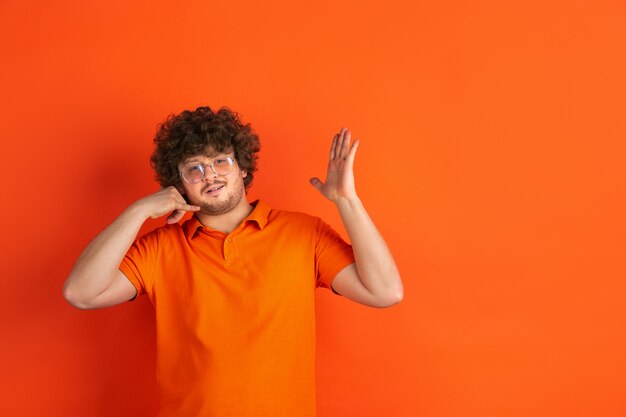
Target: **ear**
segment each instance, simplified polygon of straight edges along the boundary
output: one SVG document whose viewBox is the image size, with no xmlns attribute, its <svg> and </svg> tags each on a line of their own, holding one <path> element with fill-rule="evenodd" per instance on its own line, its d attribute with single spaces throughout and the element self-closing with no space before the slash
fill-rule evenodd
<svg viewBox="0 0 626 417">
<path fill-rule="evenodd" d="M 247 172 L 246 170 L 242 170 L 242 178 L 246 178 L 247 176 Z"/>
</svg>

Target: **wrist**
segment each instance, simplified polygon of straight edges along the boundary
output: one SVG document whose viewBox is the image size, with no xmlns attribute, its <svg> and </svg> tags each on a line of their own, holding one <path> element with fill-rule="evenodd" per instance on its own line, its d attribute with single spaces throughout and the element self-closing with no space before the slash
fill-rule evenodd
<svg viewBox="0 0 626 417">
<path fill-rule="evenodd" d="M 354 195 L 338 197 L 334 202 L 337 207 L 341 209 L 342 208 L 353 208 L 357 207 L 361 205 L 361 202 L 359 198 L 355 193 Z"/>
<path fill-rule="evenodd" d="M 132 204 L 123 212 L 123 216 L 127 217 L 134 220 L 139 221 L 142 223 L 146 221 L 151 215 L 146 211 L 145 206 L 141 203 L 141 199 Z"/>
</svg>

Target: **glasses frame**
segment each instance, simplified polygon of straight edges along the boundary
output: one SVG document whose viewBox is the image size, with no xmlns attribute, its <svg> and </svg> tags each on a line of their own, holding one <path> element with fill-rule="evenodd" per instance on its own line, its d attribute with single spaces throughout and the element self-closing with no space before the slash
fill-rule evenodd
<svg viewBox="0 0 626 417">
<path fill-rule="evenodd" d="M 195 163 L 190 163 L 184 166 L 179 172 L 180 177 L 189 184 L 196 184 L 202 182 L 205 178 L 207 171 L 206 167 L 209 166 L 214 174 L 218 176 L 224 176 L 229 175 L 232 171 L 236 161 L 233 156 L 226 155 L 228 156 L 220 156 L 213 159 L 207 164 L 203 164 L 199 162 Z M 183 171 L 190 166 L 199 166 L 202 172 L 202 176 L 200 180 L 193 182 L 188 179 L 184 176 Z M 217 159 L 227 159 L 229 162 L 229 170 L 226 174 L 221 174 L 217 173 L 213 165 Z"/>
</svg>

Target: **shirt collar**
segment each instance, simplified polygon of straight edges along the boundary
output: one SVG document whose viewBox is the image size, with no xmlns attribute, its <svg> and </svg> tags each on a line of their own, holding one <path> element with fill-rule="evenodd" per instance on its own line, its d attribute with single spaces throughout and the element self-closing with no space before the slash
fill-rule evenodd
<svg viewBox="0 0 626 417">
<path fill-rule="evenodd" d="M 256 200 L 250 204 L 254 207 L 252 211 L 242 222 L 242 224 L 249 222 L 256 222 L 260 229 L 263 230 L 267 223 L 271 208 L 260 200 Z M 191 218 L 184 223 L 183 228 L 188 239 L 193 238 L 198 230 L 205 227 L 199 220 L 195 213 Z"/>
<path fill-rule="evenodd" d="M 243 220 L 244 223 L 253 221 L 257 223 L 260 229 L 263 230 L 267 224 L 271 208 L 260 200 L 253 201 L 251 204 L 254 208 L 252 212 Z"/>
</svg>

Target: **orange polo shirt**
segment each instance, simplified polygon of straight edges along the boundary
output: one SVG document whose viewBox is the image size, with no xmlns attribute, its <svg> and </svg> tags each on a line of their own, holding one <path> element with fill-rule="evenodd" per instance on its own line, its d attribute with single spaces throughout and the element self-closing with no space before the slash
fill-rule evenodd
<svg viewBox="0 0 626 417">
<path fill-rule="evenodd" d="M 352 249 L 339 235 L 320 219 L 305 214 L 272 209 L 258 200 L 251 214 L 229 234 L 204 227 L 195 216 L 183 223 L 161 227 L 137 239 L 120 265 L 120 269 L 141 294 L 147 294 L 155 308 L 157 332 L 157 378 L 161 396 L 161 417 L 207 416 L 262 417 L 315 417 L 315 328 L 314 291 L 316 287 L 328 288 L 337 273 L 354 261 Z"/>
</svg>

